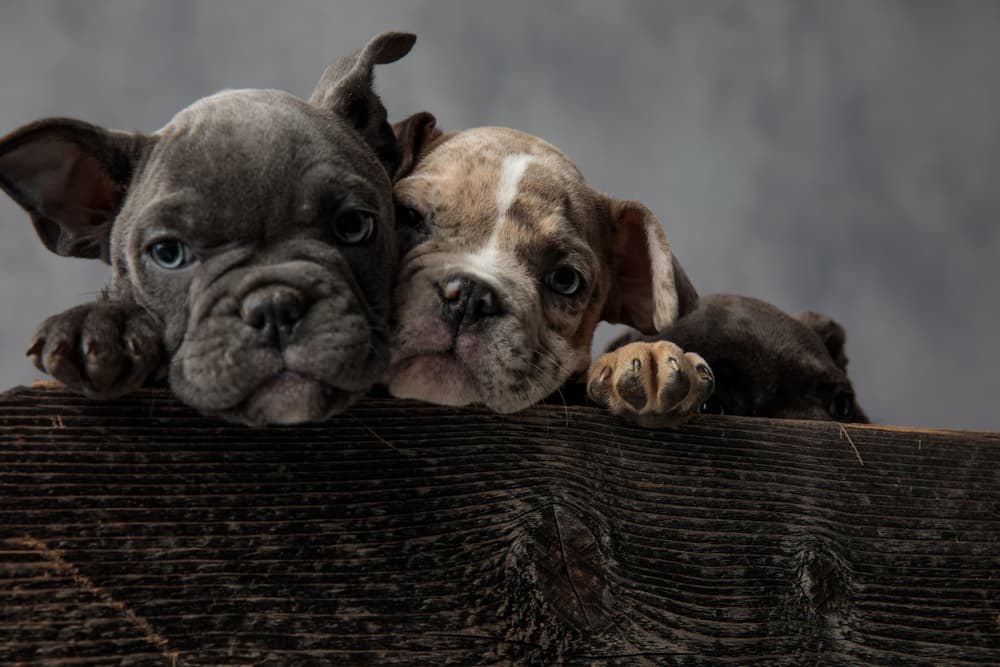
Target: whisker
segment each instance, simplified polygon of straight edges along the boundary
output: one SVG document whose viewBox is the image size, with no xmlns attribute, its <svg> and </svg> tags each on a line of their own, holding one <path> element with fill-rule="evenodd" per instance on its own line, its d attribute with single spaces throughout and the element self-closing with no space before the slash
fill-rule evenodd
<svg viewBox="0 0 1000 667">
<path fill-rule="evenodd" d="M 561 392 L 561 385 L 554 390 L 559 396 L 564 406 L 565 418 L 565 424 L 568 429 L 569 423 L 569 413 L 568 404 L 562 391 Z M 529 385 L 529 389 L 532 385 L 542 390 L 542 393 L 545 393 L 545 388 L 540 384 L 532 381 L 530 377 L 526 377 L 525 380 Z M 530 361 L 526 361 L 527 364 L 542 373 L 546 370 Z M 551 395 L 551 391 L 548 394 L 542 397 L 544 399 Z M 563 368 L 556 363 L 556 365 L 561 369 Z"/>
<path fill-rule="evenodd" d="M 554 366 L 564 373 L 572 374 L 572 371 L 563 366 L 559 361 L 558 357 L 548 349 L 541 348 L 536 351 Z"/>
<path fill-rule="evenodd" d="M 362 427 L 368 431 L 374 438 L 389 448 L 402 456 L 411 458 L 417 455 L 413 452 L 405 451 L 398 448 L 377 433 L 354 414 L 348 413 L 347 414 Z"/>
</svg>

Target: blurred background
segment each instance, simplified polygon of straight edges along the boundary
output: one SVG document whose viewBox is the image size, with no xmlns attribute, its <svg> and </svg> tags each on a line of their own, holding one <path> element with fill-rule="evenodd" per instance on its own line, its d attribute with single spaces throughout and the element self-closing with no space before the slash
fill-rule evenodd
<svg viewBox="0 0 1000 667">
<path fill-rule="evenodd" d="M 377 70 L 377 84 L 393 120 L 427 108 L 445 129 L 504 124 L 537 134 L 563 148 L 595 187 L 648 204 L 663 221 L 675 252 L 701 292 L 740 292 L 768 300 L 790 312 L 811 308 L 829 314 L 847 327 L 851 374 L 861 402 L 873 420 L 884 423 L 1000 430 L 1000 353 L 993 327 L 1000 325 L 996 290 L 1000 277 L 1000 2 L 895 0 L 652 0 L 648 2 L 408 0 L 398 2 L 310 0 L 171 0 L 3 0 L 0 4 L 0 135 L 42 116 L 71 116 L 115 128 L 154 131 L 191 102 L 225 87 L 273 87 L 307 97 L 326 65 L 386 28 L 413 30 L 420 37 L 409 57 Z M 101 263 L 59 258 L 43 249 L 23 212 L 4 196 L 0 208 L 0 388 L 40 378 L 23 353 L 40 319 L 93 297 L 110 273 Z"/>
</svg>

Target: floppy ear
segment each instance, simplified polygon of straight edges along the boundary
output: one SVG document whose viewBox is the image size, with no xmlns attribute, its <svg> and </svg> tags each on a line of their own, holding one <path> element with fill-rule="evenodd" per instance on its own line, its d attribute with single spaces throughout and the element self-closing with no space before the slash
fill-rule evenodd
<svg viewBox="0 0 1000 667">
<path fill-rule="evenodd" d="M 327 68 L 308 101 L 315 106 L 334 111 L 355 128 L 373 149 L 390 175 L 394 174 L 399 163 L 399 151 L 383 105 L 373 89 L 373 69 L 375 65 L 395 62 L 407 54 L 415 43 L 416 37 L 413 33 L 385 32 L 373 37 L 365 47 L 338 60 Z"/>
<path fill-rule="evenodd" d="M 804 311 L 796 316 L 801 322 L 813 330 L 819 337 L 829 352 L 836 365 L 842 370 L 846 370 L 848 362 L 845 351 L 846 331 L 841 325 L 826 315 L 812 311 Z"/>
<path fill-rule="evenodd" d="M 430 113 L 425 111 L 416 113 L 405 119 L 394 124 L 392 128 L 401 152 L 399 165 L 393 180 L 398 181 L 411 173 L 416 165 L 427 151 L 444 133 L 436 127 L 436 118 Z"/>
<path fill-rule="evenodd" d="M 110 227 L 121 206 L 134 171 L 145 149 L 154 139 L 143 135 L 107 130 L 84 122 L 68 119 L 46 119 L 27 125 L 0 139 L 0 185 L 30 216 L 40 239 L 49 250 L 64 256 L 101 259 L 109 263 Z"/>
<path fill-rule="evenodd" d="M 601 318 L 614 323 L 625 323 L 647 334 L 661 331 L 672 325 L 679 316 L 691 311 L 697 306 L 698 295 L 683 269 L 673 256 L 662 225 L 651 211 L 640 203 L 607 198 L 611 254 L 609 261 L 612 277 L 608 296 Z"/>
</svg>

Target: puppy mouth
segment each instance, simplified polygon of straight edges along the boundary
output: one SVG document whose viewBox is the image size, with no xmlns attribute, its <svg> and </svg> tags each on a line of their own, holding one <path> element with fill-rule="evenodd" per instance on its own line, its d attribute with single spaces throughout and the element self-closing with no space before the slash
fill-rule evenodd
<svg viewBox="0 0 1000 667">
<path fill-rule="evenodd" d="M 432 402 L 443 405 L 461 406 L 482 402 L 482 391 L 478 380 L 469 367 L 452 349 L 425 351 L 410 354 L 400 360 L 393 362 L 389 369 L 387 383 L 390 393 L 399 398 L 409 398 Z"/>
<path fill-rule="evenodd" d="M 285 370 L 260 384 L 232 414 L 240 416 L 241 420 L 251 425 L 288 425 L 319 421 L 334 411 L 346 409 L 353 397 L 352 393 L 300 372 Z"/>
</svg>

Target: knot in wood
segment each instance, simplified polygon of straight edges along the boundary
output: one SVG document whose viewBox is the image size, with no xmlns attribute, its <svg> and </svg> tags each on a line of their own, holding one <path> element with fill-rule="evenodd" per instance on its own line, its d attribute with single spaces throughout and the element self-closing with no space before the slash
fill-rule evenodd
<svg viewBox="0 0 1000 667">
<path fill-rule="evenodd" d="M 813 615 L 830 618 L 839 614 L 849 600 L 849 570 L 844 561 L 832 544 L 822 541 L 809 541 L 799 552 L 796 559 L 796 580 L 804 602 Z"/>
<path fill-rule="evenodd" d="M 507 565 L 516 569 L 512 572 L 522 585 L 534 586 L 534 595 L 542 604 L 543 611 L 550 612 L 569 629 L 586 634 L 595 633 L 608 625 L 612 616 L 613 598 L 609 585 L 607 547 L 609 543 L 608 532 L 603 521 L 594 515 L 553 503 L 532 514 L 529 530 L 522 534 L 510 552 Z"/>
</svg>

